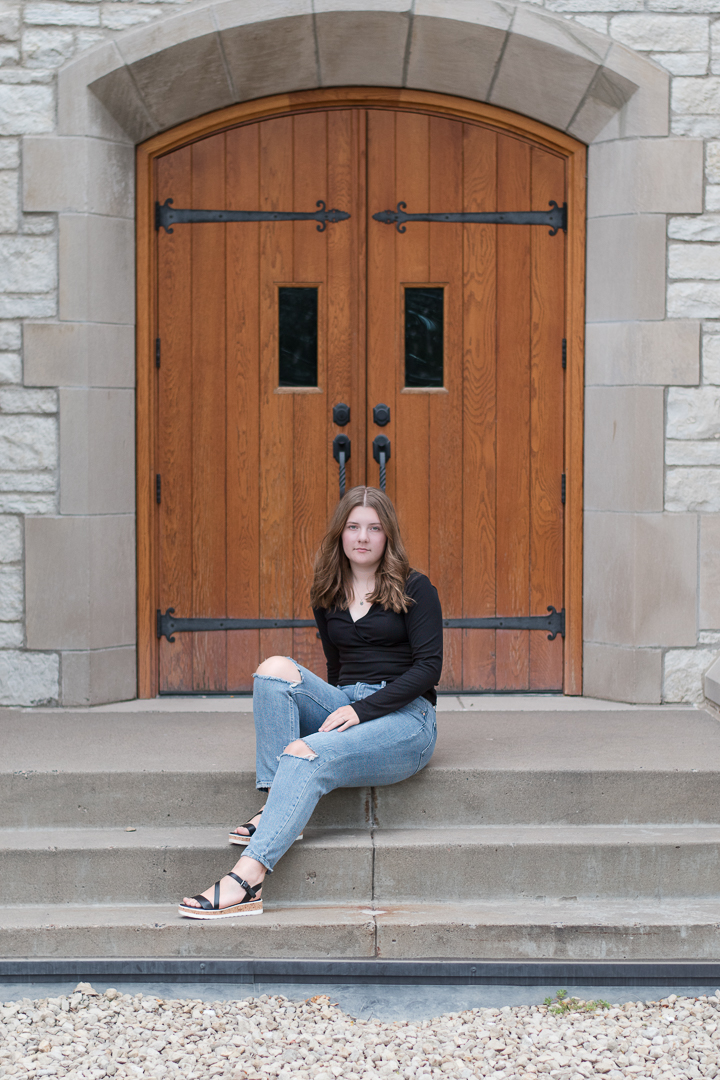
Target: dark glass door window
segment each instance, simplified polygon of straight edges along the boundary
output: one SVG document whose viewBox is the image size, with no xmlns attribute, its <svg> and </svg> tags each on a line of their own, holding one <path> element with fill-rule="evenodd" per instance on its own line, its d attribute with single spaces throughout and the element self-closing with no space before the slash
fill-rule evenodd
<svg viewBox="0 0 720 1080">
<path fill-rule="evenodd" d="M 405 287 L 405 387 L 431 388 L 443 386 L 444 318 L 444 289 L 440 287 Z"/>
<path fill-rule="evenodd" d="M 316 387 L 318 382 L 318 287 L 284 287 L 279 288 L 279 387 Z"/>
</svg>

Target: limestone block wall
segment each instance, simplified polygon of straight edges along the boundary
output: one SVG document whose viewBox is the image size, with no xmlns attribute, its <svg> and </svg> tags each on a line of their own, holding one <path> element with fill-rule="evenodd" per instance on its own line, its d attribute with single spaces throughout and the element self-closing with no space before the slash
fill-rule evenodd
<svg viewBox="0 0 720 1080">
<path fill-rule="evenodd" d="M 115 135 L 75 140 L 67 116 L 61 140 L 46 139 L 58 130 L 57 71 L 67 61 L 123 31 L 172 17 L 193 1 L 146 3 L 141 0 L 0 0 L 0 704 L 89 703 L 133 694 L 133 596 L 111 592 L 112 570 L 99 556 L 107 543 L 131 572 L 133 537 L 133 446 L 127 436 L 133 407 L 132 266 L 123 264 L 133 229 L 132 145 Z M 586 459 L 601 458 L 604 468 L 588 472 L 586 551 L 588 594 L 586 672 L 588 688 L 600 694 L 611 673 L 634 700 L 696 700 L 702 696 L 702 676 L 720 653 L 720 0 L 550 0 L 523 5 L 529 13 L 540 8 L 604 35 L 650 59 L 671 78 L 670 139 L 664 137 L 664 115 L 640 132 L 608 128 L 590 150 Z M 509 106 L 526 61 L 506 50 L 501 74 L 492 82 L 493 56 L 482 54 L 481 41 L 491 39 L 486 28 L 457 60 L 469 83 L 484 63 L 489 75 L 476 91 Z M 395 13 L 398 42 L 386 41 L 388 56 L 402 50 L 401 21 L 416 11 L 472 19 L 477 0 L 368 0 L 364 7 Z M 576 119 L 576 130 L 619 108 L 618 85 L 599 83 Z M 276 0 L 273 17 L 356 7 L 350 0 Z M 404 60 L 413 85 L 422 86 L 422 71 L 443 43 L 429 38 Z M 351 78 L 342 65 L 342 40 L 317 62 L 338 68 L 330 82 L 364 83 L 362 64 Z M 265 93 L 266 64 L 244 54 L 224 61 L 253 73 L 254 97 Z M 578 81 L 592 49 L 578 26 Z M 541 91 L 552 105 L 553 73 L 550 63 Z M 93 177 L 91 206 L 76 178 Z M 495 3 L 497 28 L 506 28 L 510 15 Z M 633 610 L 618 633 L 617 611 L 630 604 Z M 52 589 L 37 568 L 53 564 Z M 595 585 L 605 571 L 611 551 L 605 593 Z M 694 182 L 699 164 L 705 169 L 703 191 Z M 621 270 L 602 277 L 606 258 Z M 446 89 L 437 69 L 430 89 Z M 622 575 L 632 570 L 632 600 Z M 116 615 L 112 630 L 103 616 L 111 607 Z M 71 288 L 58 285 L 58 264 Z"/>
</svg>

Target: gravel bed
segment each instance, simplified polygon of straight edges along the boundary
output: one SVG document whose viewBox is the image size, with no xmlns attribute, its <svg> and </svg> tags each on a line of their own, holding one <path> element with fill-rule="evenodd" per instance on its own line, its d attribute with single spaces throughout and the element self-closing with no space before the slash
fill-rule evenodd
<svg viewBox="0 0 720 1080">
<path fill-rule="evenodd" d="M 94 1080 L 108 1076 L 120 1080 L 142 1077 L 231 1078 L 276 1077 L 321 1080 L 369 1080 L 376 1077 L 449 1077 L 534 1078 L 542 1072 L 560 1080 L 584 1080 L 597 1074 L 612 1080 L 654 1078 L 714 1078 L 718 1073 L 720 990 L 712 997 L 669 997 L 659 1002 L 583 1007 L 583 1003 L 551 1005 L 472 1009 L 417 1022 L 355 1021 L 323 994 L 299 1003 L 278 996 L 213 1003 L 124 994 L 112 988 L 101 995 L 82 982 L 71 996 L 23 1000 L 0 1006 L 0 1077 L 63 1077 Z"/>
</svg>

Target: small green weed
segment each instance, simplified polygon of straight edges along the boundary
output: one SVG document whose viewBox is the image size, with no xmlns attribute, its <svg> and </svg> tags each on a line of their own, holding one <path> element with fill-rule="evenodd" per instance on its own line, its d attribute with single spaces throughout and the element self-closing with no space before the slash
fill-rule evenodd
<svg viewBox="0 0 720 1080">
<path fill-rule="evenodd" d="M 558 990 L 554 999 L 550 997 L 544 998 L 544 1004 L 549 1007 L 549 1012 L 555 1015 L 561 1015 L 573 1011 L 579 1011 L 590 1012 L 599 1009 L 608 1009 L 611 1007 L 609 1003 L 601 999 L 593 1001 L 585 1001 L 581 1002 L 576 998 L 569 998 L 567 990 Z"/>
</svg>

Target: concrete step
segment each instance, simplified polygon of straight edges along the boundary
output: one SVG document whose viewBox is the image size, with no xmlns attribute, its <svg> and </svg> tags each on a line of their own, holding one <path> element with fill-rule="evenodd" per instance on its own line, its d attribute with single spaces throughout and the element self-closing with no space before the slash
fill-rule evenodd
<svg viewBox="0 0 720 1080">
<path fill-rule="evenodd" d="M 565 700 L 563 710 L 439 712 L 437 749 L 429 765 L 419 776 L 388 788 L 339 790 L 322 799 L 312 821 L 314 826 L 363 829 L 372 826 L 401 828 L 525 824 L 687 824 L 720 822 L 720 723 L 707 711 L 690 707 L 620 708 L 569 711 Z M 141 713 L 102 711 L 0 710 L 0 819 L 6 827 L 218 826 L 221 830 L 243 822 L 259 805 L 254 785 L 254 729 L 250 712 L 228 713 L 226 701 L 222 711 Z"/>
<path fill-rule="evenodd" d="M 386 959 L 569 960 L 713 960 L 717 958 L 718 901 L 673 900 L 661 903 L 606 900 L 595 903 L 512 901 L 394 905 L 347 905 L 277 906 L 269 902 L 262 916 L 211 923 L 179 919 L 175 905 L 62 905 L 0 907 L 0 955 L 7 958 L 159 958 L 174 957 L 216 959 L 230 958 Z"/>
<path fill-rule="evenodd" d="M 48 903 L 172 903 L 203 890 L 234 866 L 243 849 L 227 843 L 226 834 L 214 827 L 164 829 L 140 827 L 131 834 L 121 829 L 90 829 L 0 830 L 0 873 L 3 901 L 12 904 L 41 900 Z M 273 897 L 279 902 L 304 903 L 369 902 L 372 895 L 372 839 L 369 831 L 329 830 L 309 833 L 289 850 L 271 878 Z"/>
<path fill-rule="evenodd" d="M 470 829 L 374 830 L 307 830 L 306 839 L 293 845 L 266 883 L 265 898 L 280 903 L 369 903 L 436 902 L 441 896 L 456 902 L 497 899 L 717 898 L 720 903 L 720 826 L 603 826 L 493 826 Z M 241 849 L 228 846 L 222 833 L 213 828 L 139 828 L 135 832 L 107 829 L 0 830 L 0 878 L 6 903 L 112 903 L 171 902 L 205 888 L 234 865 Z"/>
</svg>

